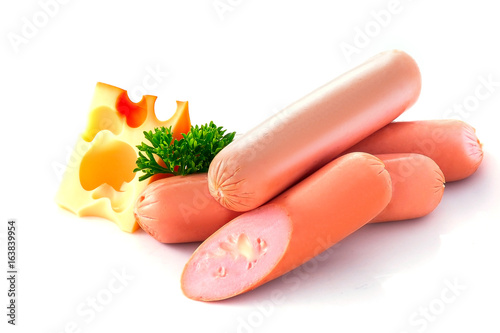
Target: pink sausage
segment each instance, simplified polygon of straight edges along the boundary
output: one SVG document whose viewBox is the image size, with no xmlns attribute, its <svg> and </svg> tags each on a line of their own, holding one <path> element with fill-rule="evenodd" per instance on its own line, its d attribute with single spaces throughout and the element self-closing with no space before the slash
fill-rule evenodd
<svg viewBox="0 0 500 333">
<path fill-rule="evenodd" d="M 380 222 L 404 220 L 412 219 L 424 216 L 430 213 L 437 207 L 441 200 L 444 192 L 444 188 L 445 178 L 439 166 L 430 158 L 424 155 L 411 153 L 396 153 L 392 154 L 379 154 L 375 156 L 381 159 L 390 175 L 392 183 L 392 195 L 391 200 L 387 207 L 370 222 Z"/>
<path fill-rule="evenodd" d="M 142 229 L 159 241 L 165 243 L 174 243 L 202 241 L 223 225 L 240 214 L 240 213 L 229 210 L 218 204 L 209 193 L 207 183 L 207 173 L 201 173 L 184 176 L 176 176 L 162 179 L 149 184 L 139 197 L 134 209 L 134 213 L 136 220 Z"/>
<path fill-rule="evenodd" d="M 441 119 L 437 120 L 430 120 L 395 122 L 389 124 L 348 149 L 344 153 L 359 151 L 375 154 L 400 153 L 416 153 L 428 156 L 437 163 L 442 171 L 447 182 L 461 180 L 470 176 L 477 170 L 483 159 L 482 146 L 472 126 L 462 121 L 453 119 Z"/>
<path fill-rule="evenodd" d="M 359 66 L 328 83 L 287 107 L 222 150 L 211 163 L 208 173 L 209 190 L 212 196 L 226 208 L 237 211 L 247 211 L 260 206 L 298 181 L 327 163 L 343 151 L 392 121 L 415 102 L 421 90 L 421 78 L 417 63 L 407 54 L 396 49 L 378 54 Z"/>
<path fill-rule="evenodd" d="M 255 288 L 282 275 L 309 260 L 361 227 L 373 218 L 387 206 L 392 194 L 391 179 L 381 160 L 371 155 L 363 153 L 351 153 L 334 160 L 261 207 L 238 216 L 213 234 L 199 246 L 185 266 L 181 279 L 181 286 L 185 295 L 192 299 L 206 301 L 220 300 L 235 296 Z"/>
</svg>

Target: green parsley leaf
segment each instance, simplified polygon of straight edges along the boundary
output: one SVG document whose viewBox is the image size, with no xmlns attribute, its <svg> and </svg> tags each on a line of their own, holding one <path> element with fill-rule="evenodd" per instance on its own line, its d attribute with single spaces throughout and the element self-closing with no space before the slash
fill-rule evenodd
<svg viewBox="0 0 500 333">
<path fill-rule="evenodd" d="M 225 135 L 226 130 L 221 127 L 217 127 L 213 122 L 208 123 L 210 124 L 191 126 L 190 132 L 182 134 L 183 138 L 179 140 L 173 138 L 171 127 L 167 128 L 163 127 L 155 128 L 154 131 L 144 131 L 145 140 L 149 141 L 150 145 L 143 142 L 137 146 L 139 152 L 139 156 L 136 162 L 137 167 L 133 171 L 141 171 L 144 173 L 139 178 L 140 182 L 154 175 L 163 173 L 177 175 L 185 175 L 193 173 L 207 172 L 209 166 L 215 155 L 231 142 L 232 142 L 236 133 L 232 132 Z M 159 158 L 165 163 L 165 167 L 159 164 L 157 160 Z"/>
</svg>

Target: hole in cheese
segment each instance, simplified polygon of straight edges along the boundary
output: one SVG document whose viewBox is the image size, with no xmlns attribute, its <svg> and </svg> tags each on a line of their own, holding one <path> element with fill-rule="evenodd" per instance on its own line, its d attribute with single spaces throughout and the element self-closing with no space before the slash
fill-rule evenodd
<svg viewBox="0 0 500 333">
<path fill-rule="evenodd" d="M 116 109 L 118 112 L 126 117 L 126 121 L 128 126 L 132 128 L 137 128 L 143 124 L 147 117 L 147 100 L 143 97 L 140 102 L 135 103 L 130 100 L 126 91 L 123 91 L 117 98 L 116 105 Z"/>
<path fill-rule="evenodd" d="M 113 187 L 113 190 L 120 191 L 123 183 L 132 181 L 135 176 L 133 169 L 135 168 L 136 154 L 133 148 L 128 144 L 122 141 L 115 140 L 103 142 L 101 144 L 92 146 L 82 159 L 79 173 L 81 186 L 88 191 L 92 191 L 105 183 Z"/>
</svg>

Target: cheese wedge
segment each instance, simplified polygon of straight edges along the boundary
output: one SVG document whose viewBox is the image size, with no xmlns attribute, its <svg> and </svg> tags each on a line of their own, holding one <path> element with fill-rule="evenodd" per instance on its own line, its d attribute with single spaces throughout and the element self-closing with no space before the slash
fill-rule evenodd
<svg viewBox="0 0 500 333">
<path fill-rule="evenodd" d="M 79 137 L 73 152 L 72 157 L 74 163 L 66 168 L 56 198 L 57 204 L 79 216 L 96 216 L 108 219 L 116 223 L 122 231 L 133 232 L 139 228 L 133 213 L 133 207 L 136 199 L 151 180 L 139 181 L 140 172 L 137 174 L 133 172 L 138 154 L 136 146 L 145 140 L 143 131 L 148 131 L 160 126 L 171 127 L 175 138 L 180 139 L 183 133 L 187 133 L 191 126 L 188 108 L 188 102 L 177 102 L 177 110 L 171 118 L 165 121 L 158 120 L 155 114 L 154 107 L 157 96 L 145 95 L 140 102 L 135 103 L 130 100 L 125 90 L 103 83 L 97 83 L 93 98 L 91 103 L 88 121 L 85 131 Z"/>
</svg>

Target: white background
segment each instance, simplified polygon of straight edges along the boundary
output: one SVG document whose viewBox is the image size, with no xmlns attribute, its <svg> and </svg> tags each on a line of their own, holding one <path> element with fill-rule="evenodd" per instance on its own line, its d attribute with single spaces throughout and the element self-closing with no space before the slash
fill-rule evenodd
<svg viewBox="0 0 500 333">
<path fill-rule="evenodd" d="M 8 218 L 18 219 L 18 326 L 6 325 L 7 281 L 0 273 L 1 331 L 18 332 L 282 332 L 289 331 L 326 332 L 499 332 L 499 284 L 498 255 L 500 251 L 499 162 L 500 52 L 498 11 L 491 0 L 461 1 L 293 1 L 221 0 L 230 9 L 220 14 L 212 1 L 75 1 L 48 7 L 52 15 L 43 14 L 43 1 L 2 1 L 0 9 L 1 174 L 0 221 L 2 271 L 7 272 L 5 236 Z M 404 50 L 415 58 L 421 69 L 423 84 L 419 101 L 399 119 L 403 120 L 458 118 L 473 124 L 484 147 L 484 161 L 477 173 L 465 181 L 447 184 L 440 207 L 425 218 L 364 227 L 331 250 L 326 261 L 298 269 L 254 291 L 223 302 L 205 303 L 188 300 L 180 290 L 179 277 L 184 265 L 197 244 L 162 245 L 141 231 L 131 235 L 120 231 L 112 222 L 97 218 L 79 218 L 59 208 L 53 200 L 61 178 L 55 167 L 64 163 L 77 138 L 85 128 L 89 103 L 98 80 L 127 89 L 138 89 L 151 69 L 163 72 L 155 88 L 146 92 L 158 96 L 157 115 L 165 120 L 175 111 L 175 100 L 189 100 L 193 125 L 211 121 L 243 134 L 271 114 L 380 51 L 395 48 Z M 103 298 L 117 274 L 125 277 L 122 287 L 94 311 L 88 304 L 94 298 Z M 475 93 L 482 80 L 492 80 L 488 98 L 476 99 Z M 349 44 L 357 48 L 355 54 L 345 55 L 341 47 Z M 25 27 L 29 22 L 39 25 L 35 31 Z M 367 28 L 370 36 L 364 39 L 359 32 Z M 390 7 L 390 17 L 381 14 Z"/>
</svg>

